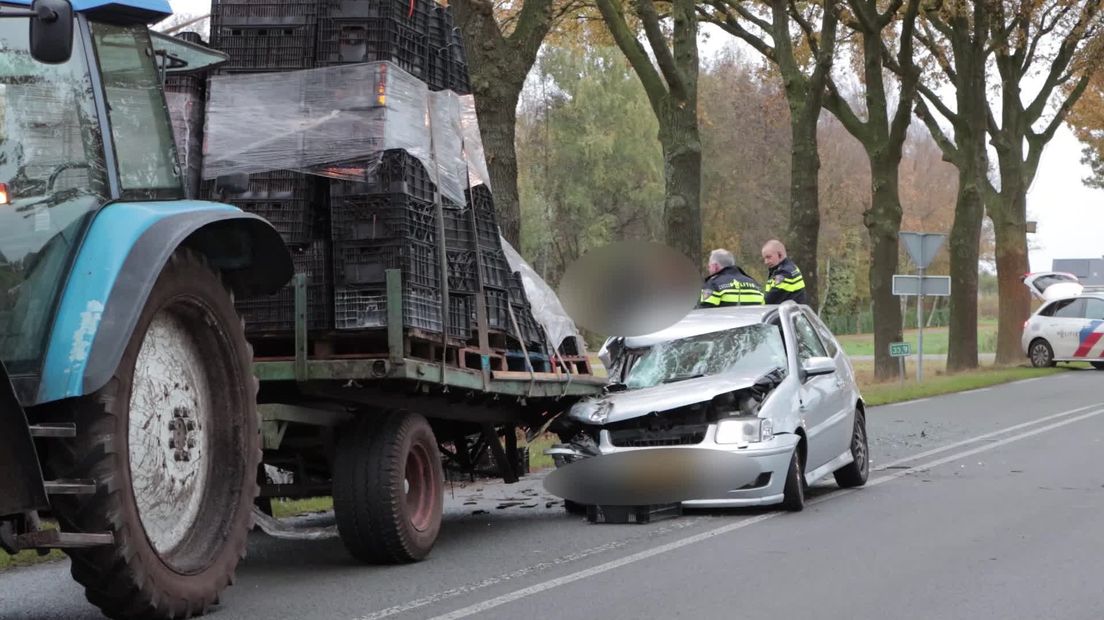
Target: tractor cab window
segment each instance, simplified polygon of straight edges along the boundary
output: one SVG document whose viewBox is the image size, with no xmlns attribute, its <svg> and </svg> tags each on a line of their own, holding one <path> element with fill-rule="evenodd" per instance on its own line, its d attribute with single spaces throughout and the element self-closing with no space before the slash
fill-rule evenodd
<svg viewBox="0 0 1104 620">
<path fill-rule="evenodd" d="M 85 223 L 93 212 L 107 201 L 108 190 L 102 138 L 93 92 L 93 80 L 83 53 L 80 30 L 75 28 L 74 52 L 67 62 L 55 65 L 36 62 L 29 53 L 28 24 L 25 19 L 4 19 L 0 21 L 0 182 L 6 187 L 6 196 L 0 197 L 0 356 L 12 375 L 33 375 L 38 372 L 57 298 Z"/>
<path fill-rule="evenodd" d="M 108 107 L 123 199 L 136 200 L 183 199 L 183 190 L 168 113 L 160 85 L 153 47 L 146 26 L 124 26 L 93 24 L 92 30 Z"/>
</svg>

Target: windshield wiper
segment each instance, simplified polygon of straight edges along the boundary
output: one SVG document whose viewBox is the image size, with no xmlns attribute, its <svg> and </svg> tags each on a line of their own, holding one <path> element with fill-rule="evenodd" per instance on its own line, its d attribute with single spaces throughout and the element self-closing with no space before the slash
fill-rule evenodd
<svg viewBox="0 0 1104 620">
<path fill-rule="evenodd" d="M 692 379 L 703 377 L 706 375 L 703 373 L 699 373 L 697 374 L 692 374 L 676 375 L 667 379 L 663 381 L 664 384 L 682 381 Z"/>
</svg>

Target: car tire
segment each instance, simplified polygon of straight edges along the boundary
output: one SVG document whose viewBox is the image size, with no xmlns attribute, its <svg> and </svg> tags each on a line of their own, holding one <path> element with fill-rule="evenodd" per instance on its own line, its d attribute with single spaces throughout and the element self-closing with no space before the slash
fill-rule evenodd
<svg viewBox="0 0 1104 620">
<path fill-rule="evenodd" d="M 96 393 L 68 402 L 79 435 L 51 453 L 52 468 L 61 478 L 91 478 L 98 484 L 95 495 L 58 497 L 52 505 L 62 530 L 76 532 L 111 532 L 115 542 L 104 546 L 69 549 L 72 577 L 85 588 L 87 599 L 110 618 L 175 619 L 203 615 L 233 581 L 235 570 L 244 554 L 258 488 L 257 473 L 261 455 L 261 439 L 255 402 L 258 384 L 252 373 L 252 353 L 228 288 L 203 257 L 186 249 L 175 252 L 155 282 L 112 379 Z"/>
<path fill-rule="evenodd" d="M 863 486 L 867 482 L 869 471 L 869 455 L 868 440 L 865 425 L 865 417 L 862 411 L 857 409 L 855 413 L 855 419 L 850 449 L 853 458 L 853 462 L 835 471 L 834 476 L 837 483 L 841 488 L 850 488 Z"/>
<path fill-rule="evenodd" d="M 1033 367 L 1039 368 L 1056 366 L 1053 349 L 1046 340 L 1040 338 L 1031 342 L 1028 352 L 1028 355 Z"/>
<path fill-rule="evenodd" d="M 1100 370 L 1104 371 L 1104 361 L 1094 361 L 1090 363 L 1096 370 Z"/>
<path fill-rule="evenodd" d="M 785 511 L 798 512 L 803 510 L 805 502 L 805 495 L 806 485 L 803 473 L 804 466 L 799 447 L 795 447 L 787 472 L 783 500 L 781 506 Z"/>
</svg>

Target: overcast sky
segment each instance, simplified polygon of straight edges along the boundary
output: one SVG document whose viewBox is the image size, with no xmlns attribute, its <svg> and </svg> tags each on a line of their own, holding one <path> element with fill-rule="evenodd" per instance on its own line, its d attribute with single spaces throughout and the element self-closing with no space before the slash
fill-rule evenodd
<svg viewBox="0 0 1104 620">
<path fill-rule="evenodd" d="M 1080 163 L 1081 145 L 1069 130 L 1063 127 L 1045 150 L 1037 176 L 1028 194 L 1028 218 L 1038 222 L 1037 234 L 1032 235 L 1031 270 L 1050 270 L 1054 258 L 1092 258 L 1104 256 L 1104 191 L 1086 187 L 1081 180 L 1089 174 L 1088 167 Z M 198 16 L 209 12 L 210 4 L 209 0 L 169 0 L 176 11 Z M 715 34 L 703 45 L 703 55 L 710 54 L 731 37 L 714 29 Z"/>
</svg>

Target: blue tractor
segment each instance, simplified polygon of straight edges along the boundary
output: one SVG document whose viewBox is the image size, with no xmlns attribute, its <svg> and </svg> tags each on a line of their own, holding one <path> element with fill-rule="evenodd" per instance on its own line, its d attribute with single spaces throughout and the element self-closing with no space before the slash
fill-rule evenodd
<svg viewBox="0 0 1104 620">
<path fill-rule="evenodd" d="M 11 0 L 0 11 L 0 113 L 0 499 L 0 545 L 8 552 L 61 547 L 71 558 L 73 577 L 85 587 L 88 599 L 108 616 L 119 618 L 183 618 L 203 613 L 231 581 L 251 527 L 261 449 L 251 351 L 233 302 L 234 296 L 275 292 L 292 278 L 292 261 L 280 237 L 267 221 L 227 205 L 186 199 L 159 73 L 165 59 L 147 27 L 172 13 L 167 0 Z"/>
</svg>

